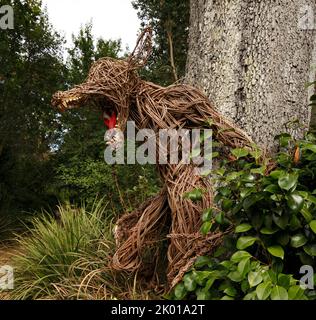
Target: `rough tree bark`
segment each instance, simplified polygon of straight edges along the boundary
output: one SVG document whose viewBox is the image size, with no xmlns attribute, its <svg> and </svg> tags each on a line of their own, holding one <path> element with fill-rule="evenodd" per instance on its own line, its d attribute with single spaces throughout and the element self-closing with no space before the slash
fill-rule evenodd
<svg viewBox="0 0 316 320">
<path fill-rule="evenodd" d="M 298 137 L 309 127 L 311 111 L 307 104 L 311 92 L 304 87 L 306 83 L 315 79 L 316 51 L 316 9 L 315 0 L 191 0 L 191 16 L 186 81 L 204 91 L 217 108 L 253 137 L 256 142 L 269 148 L 273 146 L 275 135 L 286 131 Z M 303 127 L 297 128 L 290 125 L 297 119 Z"/>
</svg>

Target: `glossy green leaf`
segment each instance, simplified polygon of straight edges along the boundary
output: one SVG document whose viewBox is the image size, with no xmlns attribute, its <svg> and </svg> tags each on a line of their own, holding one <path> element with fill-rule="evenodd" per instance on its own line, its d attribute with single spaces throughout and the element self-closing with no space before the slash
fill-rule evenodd
<svg viewBox="0 0 316 320">
<path fill-rule="evenodd" d="M 218 290 L 223 291 L 227 289 L 228 288 L 232 287 L 232 285 L 231 281 L 227 280 L 224 281 L 219 285 Z"/>
<path fill-rule="evenodd" d="M 233 262 L 238 263 L 242 260 L 246 258 L 251 258 L 251 255 L 246 251 L 237 251 L 237 252 L 233 254 L 230 260 Z"/>
<path fill-rule="evenodd" d="M 232 207 L 234 203 L 233 202 L 231 199 L 224 199 L 222 202 L 222 209 L 224 212 L 228 212 Z"/>
<path fill-rule="evenodd" d="M 226 176 L 226 180 L 227 182 L 235 180 L 243 173 L 241 172 L 233 172 L 231 173 Z"/>
<path fill-rule="evenodd" d="M 287 214 L 282 214 L 282 216 L 279 216 L 275 214 L 273 214 L 272 217 L 273 220 L 276 225 L 283 230 L 288 226 L 289 222 L 289 215 Z"/>
<path fill-rule="evenodd" d="M 283 175 L 278 179 L 278 183 L 281 189 L 289 191 L 290 189 L 294 188 L 297 183 L 298 179 L 298 175 L 296 174 L 290 174 L 286 173 L 288 174 Z"/>
<path fill-rule="evenodd" d="M 277 276 L 274 271 L 270 269 L 270 270 L 267 271 L 263 273 L 263 277 L 265 282 L 270 282 L 274 284 L 277 284 Z"/>
<path fill-rule="evenodd" d="M 304 246 L 307 242 L 308 241 L 306 237 L 302 234 L 297 234 L 291 237 L 291 246 L 295 248 L 298 248 Z"/>
<path fill-rule="evenodd" d="M 245 149 L 240 148 L 236 148 L 236 149 L 231 150 L 231 153 L 238 159 L 243 158 L 241 157 L 246 157 L 249 153 L 250 152 Z"/>
<path fill-rule="evenodd" d="M 305 191 L 297 191 L 298 194 L 304 198 L 305 201 L 308 197 L 309 193 Z"/>
<path fill-rule="evenodd" d="M 201 256 L 197 258 L 194 265 L 197 268 L 201 268 L 210 264 L 212 260 L 211 259 L 210 257 L 205 256 Z"/>
<path fill-rule="evenodd" d="M 313 220 L 313 216 L 312 215 L 306 207 L 303 207 L 301 211 L 300 211 L 307 223 L 309 223 Z"/>
<path fill-rule="evenodd" d="M 218 158 L 220 154 L 218 153 L 220 152 L 214 152 L 212 153 L 210 158 L 213 159 L 217 158 L 217 156 Z"/>
<path fill-rule="evenodd" d="M 223 300 L 234 300 L 234 298 L 230 296 L 226 295 L 220 299 Z"/>
<path fill-rule="evenodd" d="M 271 293 L 272 289 L 272 287 L 271 282 L 264 282 L 260 284 L 259 284 L 256 289 L 256 293 L 259 300 L 267 300 Z"/>
<path fill-rule="evenodd" d="M 306 199 L 310 202 L 314 204 L 316 204 L 316 197 L 313 196 L 309 194 Z"/>
<path fill-rule="evenodd" d="M 272 229 L 266 228 L 262 228 L 260 231 L 260 233 L 267 235 L 271 235 L 276 233 L 277 231 L 278 233 L 278 229 L 276 228 Z"/>
<path fill-rule="evenodd" d="M 248 280 L 250 287 L 254 287 L 261 283 L 263 281 L 263 277 L 261 271 L 250 271 L 248 275 Z"/>
<path fill-rule="evenodd" d="M 314 153 L 316 153 L 316 144 L 308 144 L 304 146 L 304 150 L 305 149 L 312 151 Z"/>
<path fill-rule="evenodd" d="M 279 188 L 278 186 L 274 184 L 272 184 L 268 185 L 266 188 L 265 186 L 264 192 L 268 192 L 273 194 L 278 193 L 280 189 Z"/>
<path fill-rule="evenodd" d="M 175 288 L 174 293 L 175 293 L 175 297 L 179 300 L 182 300 L 187 294 L 187 292 L 183 283 L 179 283 Z"/>
<path fill-rule="evenodd" d="M 187 274 L 183 277 L 183 281 L 185 289 L 189 292 L 192 292 L 196 290 L 197 284 L 192 274 Z"/>
<path fill-rule="evenodd" d="M 259 174 L 263 176 L 264 176 L 265 173 L 267 168 L 266 166 L 261 166 L 261 167 L 253 169 L 251 169 L 251 173 L 255 174 Z"/>
<path fill-rule="evenodd" d="M 194 271 L 193 274 L 194 274 L 194 278 L 198 285 L 200 286 L 204 286 L 207 280 L 215 277 L 214 273 L 210 271 Z"/>
<path fill-rule="evenodd" d="M 299 194 L 297 193 L 293 193 L 289 195 L 287 201 L 288 206 L 293 213 L 296 213 L 303 209 L 304 201 L 303 197 Z"/>
<path fill-rule="evenodd" d="M 303 247 L 303 248 L 305 252 L 309 255 L 314 257 L 315 255 L 316 257 L 316 244 L 310 244 Z"/>
<path fill-rule="evenodd" d="M 286 289 L 290 286 L 291 279 L 291 275 L 285 274 L 279 274 L 278 277 L 278 282 L 277 284 L 282 287 Z"/>
<path fill-rule="evenodd" d="M 213 277 L 215 278 L 212 278 L 208 279 L 205 286 L 205 290 L 207 290 L 207 291 L 212 287 L 214 283 L 217 278 Z"/>
<path fill-rule="evenodd" d="M 304 265 L 313 265 L 314 263 L 313 257 L 308 254 L 304 251 L 305 252 L 301 252 L 298 254 L 301 262 L 303 266 Z"/>
<path fill-rule="evenodd" d="M 240 190 L 240 194 L 241 198 L 244 198 L 255 192 L 256 192 L 256 188 L 252 188 L 254 187 L 250 188 L 244 188 Z"/>
<path fill-rule="evenodd" d="M 267 248 L 268 252 L 272 255 L 279 258 L 284 259 L 284 251 L 282 247 L 277 245 L 273 246 L 271 246 Z"/>
<path fill-rule="evenodd" d="M 248 183 L 252 183 L 256 181 L 256 177 L 252 174 L 247 174 L 245 175 L 244 175 L 241 177 L 242 181 Z"/>
<path fill-rule="evenodd" d="M 277 237 L 277 241 L 280 245 L 285 246 L 289 243 L 290 239 L 290 237 L 288 233 L 284 232 L 280 233 Z"/>
<path fill-rule="evenodd" d="M 236 244 L 237 249 L 242 250 L 253 245 L 257 239 L 258 238 L 255 238 L 250 236 L 246 236 L 244 237 L 240 237 L 237 242 L 237 246 Z"/>
<path fill-rule="evenodd" d="M 196 291 L 197 299 L 198 300 L 202 300 L 202 301 L 206 300 L 210 300 L 211 296 L 210 292 L 202 289 L 200 289 Z"/>
<path fill-rule="evenodd" d="M 231 192 L 230 188 L 226 187 L 220 187 L 222 188 L 218 188 L 218 191 L 222 196 L 227 197 L 231 194 Z"/>
<path fill-rule="evenodd" d="M 269 213 L 268 215 L 265 215 L 264 220 L 264 226 L 269 229 L 274 229 L 272 228 L 273 224 L 272 216 Z"/>
<path fill-rule="evenodd" d="M 215 176 L 216 175 L 223 176 L 225 174 L 226 170 L 225 168 L 221 168 L 219 169 L 214 171 Z"/>
<path fill-rule="evenodd" d="M 215 217 L 215 219 L 216 223 L 220 224 L 220 225 L 224 223 L 224 219 L 225 217 L 223 212 L 218 213 Z"/>
<path fill-rule="evenodd" d="M 226 289 L 225 288 L 224 292 L 227 296 L 231 297 L 235 297 L 237 295 L 237 291 L 234 287 L 230 287 Z"/>
<path fill-rule="evenodd" d="M 279 259 L 273 259 L 272 266 L 271 268 L 272 272 L 277 273 L 275 274 L 280 274 L 283 270 L 284 269 L 284 265 L 283 261 L 282 261 Z"/>
<path fill-rule="evenodd" d="M 244 279 L 241 284 L 241 291 L 242 289 L 243 293 L 247 294 L 245 293 L 248 292 L 250 288 L 248 281 L 248 279 Z"/>
<path fill-rule="evenodd" d="M 250 152 L 250 155 L 256 160 L 260 159 L 260 158 L 262 155 L 262 151 L 260 149 L 256 148 L 255 150 Z"/>
<path fill-rule="evenodd" d="M 290 220 L 290 228 L 293 232 L 294 231 L 302 227 L 302 226 L 300 221 L 296 215 L 293 215 Z"/>
<path fill-rule="evenodd" d="M 202 221 L 205 222 L 211 220 L 213 215 L 213 211 L 212 209 L 208 209 L 206 210 L 205 210 L 202 216 Z"/>
<path fill-rule="evenodd" d="M 212 226 L 212 222 L 208 221 L 206 222 L 204 222 L 201 227 L 201 230 L 200 230 L 203 235 L 207 235 L 210 230 Z"/>
<path fill-rule="evenodd" d="M 255 300 L 257 296 L 256 293 L 256 291 L 253 291 L 249 293 L 242 299 L 245 300 Z"/>
<path fill-rule="evenodd" d="M 309 224 L 310 227 L 312 231 L 316 234 L 316 220 L 312 220 Z"/>
<path fill-rule="evenodd" d="M 243 202 L 243 208 L 246 210 L 250 209 L 251 207 L 264 198 L 265 197 L 261 194 L 251 194 L 251 195 L 245 198 Z"/>
<path fill-rule="evenodd" d="M 237 271 L 232 271 L 234 272 L 230 272 L 227 276 L 229 279 L 235 282 L 241 282 L 243 280 L 243 276 Z"/>
<path fill-rule="evenodd" d="M 198 201 L 202 200 L 203 195 L 203 191 L 200 189 L 196 189 L 190 192 L 186 193 L 185 193 L 184 197 L 189 199 L 193 201 Z"/>
<path fill-rule="evenodd" d="M 279 135 L 275 138 L 278 139 L 281 147 L 287 147 L 292 138 L 290 134 L 286 133 L 283 133 Z"/>
<path fill-rule="evenodd" d="M 242 276 L 245 276 L 250 270 L 250 258 L 244 258 L 244 259 L 240 261 L 238 265 L 237 270 Z"/>
<path fill-rule="evenodd" d="M 250 224 L 244 223 L 239 225 L 238 225 L 235 230 L 235 233 L 241 233 L 246 232 L 252 229 L 252 226 Z"/>
<path fill-rule="evenodd" d="M 221 262 L 220 261 L 220 265 L 224 266 L 227 269 L 231 271 L 235 270 L 236 268 L 236 266 L 234 262 L 230 260 L 226 260 Z"/>
<path fill-rule="evenodd" d="M 290 288 L 288 291 L 288 295 L 290 300 L 302 300 L 304 296 L 304 291 L 300 286 L 296 285 L 295 285 L 291 287 Z"/>
<path fill-rule="evenodd" d="M 279 215 L 277 216 L 282 216 L 284 212 L 284 208 L 280 206 L 277 207 L 273 210 L 275 214 Z"/>
<path fill-rule="evenodd" d="M 282 170 L 275 170 L 270 173 L 270 177 L 276 180 L 277 180 L 282 176 L 284 175 L 284 171 Z"/>
<path fill-rule="evenodd" d="M 280 286 L 276 286 L 272 289 L 271 294 L 271 300 L 288 300 L 288 294 L 287 290 Z"/>
</svg>

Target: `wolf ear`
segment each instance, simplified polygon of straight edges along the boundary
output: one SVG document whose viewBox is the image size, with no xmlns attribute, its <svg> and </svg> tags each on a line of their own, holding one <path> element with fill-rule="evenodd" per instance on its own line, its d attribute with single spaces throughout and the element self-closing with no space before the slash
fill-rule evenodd
<svg viewBox="0 0 316 320">
<path fill-rule="evenodd" d="M 148 25 L 142 32 L 138 38 L 135 48 L 131 54 L 128 59 L 129 63 L 134 67 L 139 68 L 143 67 L 147 62 L 151 54 L 152 50 L 152 28 Z"/>
</svg>

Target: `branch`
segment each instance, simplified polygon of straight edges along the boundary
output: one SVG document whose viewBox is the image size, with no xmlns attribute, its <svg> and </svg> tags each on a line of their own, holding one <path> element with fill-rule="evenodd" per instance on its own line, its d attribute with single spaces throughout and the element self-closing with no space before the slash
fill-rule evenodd
<svg viewBox="0 0 316 320">
<path fill-rule="evenodd" d="M 176 68 L 174 58 L 174 51 L 173 44 L 172 33 L 169 27 L 167 30 L 167 36 L 168 40 L 169 48 L 170 61 L 173 73 L 173 76 L 176 83 L 178 81 L 178 77 Z"/>
</svg>

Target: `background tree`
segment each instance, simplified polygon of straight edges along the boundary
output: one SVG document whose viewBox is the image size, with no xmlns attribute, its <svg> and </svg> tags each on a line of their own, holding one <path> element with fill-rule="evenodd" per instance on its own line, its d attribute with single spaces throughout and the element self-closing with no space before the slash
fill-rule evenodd
<svg viewBox="0 0 316 320">
<path fill-rule="evenodd" d="M 2 1 L 1 4 L 11 4 L 14 10 L 15 28 L 11 30 L 1 30 L 0 35 L 0 213 L 37 208 L 47 205 L 50 200 L 46 192 L 47 184 L 51 179 L 51 169 L 48 161 L 50 148 L 55 138 L 57 124 L 55 114 L 50 105 L 51 94 L 60 88 L 64 77 L 64 69 L 61 57 L 61 50 L 62 40 L 59 35 L 52 30 L 46 15 L 41 9 L 41 1 L 35 0 L 33 1 Z"/>
<path fill-rule="evenodd" d="M 138 10 L 138 15 L 141 20 L 143 26 L 149 24 L 153 27 L 154 33 L 154 50 L 147 67 L 142 74 L 149 80 L 164 85 L 168 85 L 181 78 L 185 75 L 185 68 L 188 45 L 189 15 L 189 0 L 135 0 L 133 3 L 134 8 Z"/>
<path fill-rule="evenodd" d="M 264 146 L 271 146 L 275 136 L 281 132 L 289 131 L 299 137 L 309 125 L 311 109 L 307 107 L 310 94 L 304 86 L 309 81 L 314 80 L 315 70 L 311 67 L 316 60 L 315 15 L 315 1 L 303 0 L 296 1 L 288 0 L 282 0 L 277 2 L 269 1 L 239 0 L 231 1 L 191 0 L 191 13 L 189 51 L 187 65 L 187 81 L 203 90 L 210 98 L 221 112 L 228 116 L 244 129 L 259 143 Z M 294 121 L 299 121 L 300 125 L 293 128 Z"/>
</svg>

